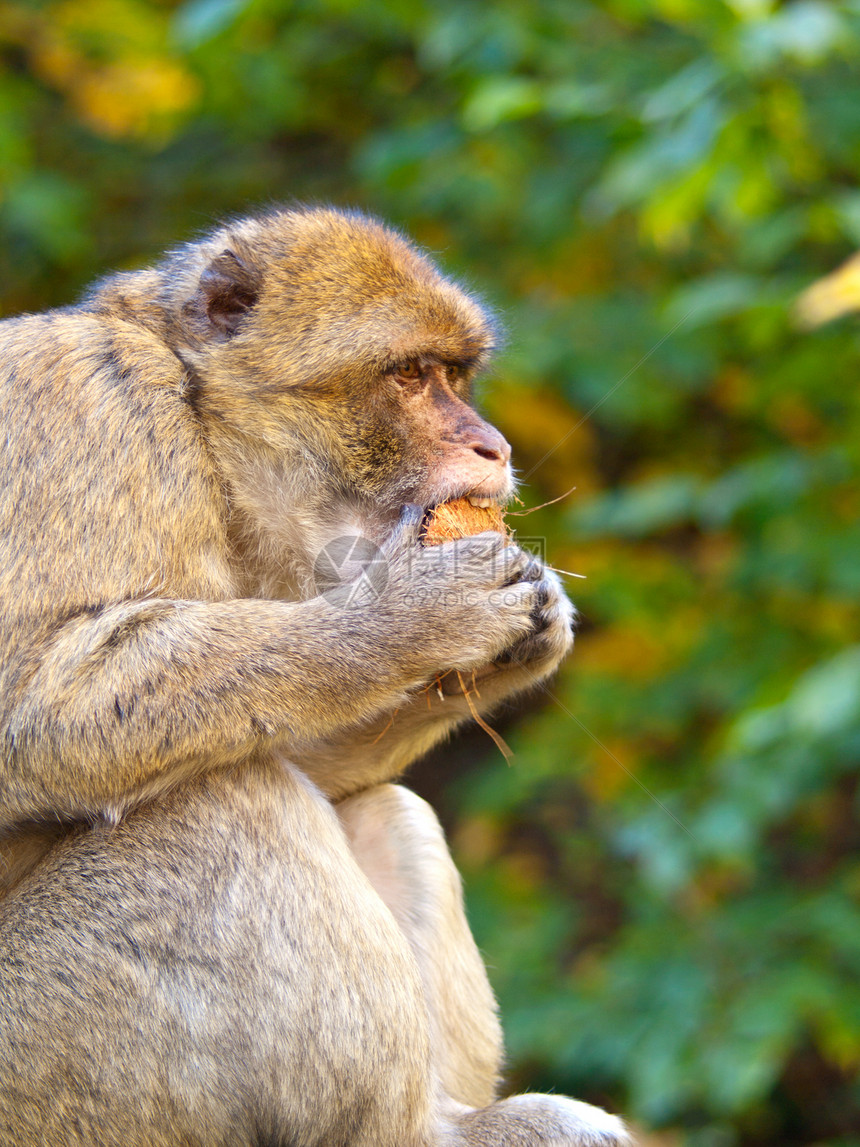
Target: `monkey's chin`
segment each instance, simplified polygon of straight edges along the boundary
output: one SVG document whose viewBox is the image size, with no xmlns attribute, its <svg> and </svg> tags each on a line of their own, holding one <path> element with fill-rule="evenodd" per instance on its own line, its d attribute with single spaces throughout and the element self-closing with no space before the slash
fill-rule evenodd
<svg viewBox="0 0 860 1147">
<path fill-rule="evenodd" d="M 431 515 L 442 505 L 460 502 L 465 503 L 477 510 L 503 510 L 513 496 L 514 491 L 510 483 L 506 483 L 504 488 L 488 492 L 478 489 L 474 485 L 468 486 L 450 487 L 439 491 L 433 490 L 432 496 L 423 500 L 416 498 L 416 502 L 424 507 L 425 516 Z"/>
<path fill-rule="evenodd" d="M 423 507 L 426 512 L 432 512 L 441 505 L 454 502 L 465 502 L 477 509 L 498 509 L 503 510 L 513 497 L 515 491 L 511 484 L 506 483 L 504 488 L 487 491 L 473 485 L 447 486 L 440 489 L 433 489 L 425 498 L 417 497 L 412 500 Z"/>
</svg>

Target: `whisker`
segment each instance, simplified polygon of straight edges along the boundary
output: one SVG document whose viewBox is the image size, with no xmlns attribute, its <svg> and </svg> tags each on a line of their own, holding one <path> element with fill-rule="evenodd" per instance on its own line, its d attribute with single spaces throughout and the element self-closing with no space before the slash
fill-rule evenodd
<svg viewBox="0 0 860 1147">
<path fill-rule="evenodd" d="M 587 575 L 570 571 L 563 570 L 557 567 L 549 566 L 548 568 L 559 574 L 571 577 L 586 580 Z"/>
</svg>

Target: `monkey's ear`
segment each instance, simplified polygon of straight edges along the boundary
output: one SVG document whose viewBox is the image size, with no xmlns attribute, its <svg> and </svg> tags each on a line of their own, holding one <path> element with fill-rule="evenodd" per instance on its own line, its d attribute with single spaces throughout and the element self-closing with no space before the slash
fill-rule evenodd
<svg viewBox="0 0 860 1147">
<path fill-rule="evenodd" d="M 242 318 L 257 301 L 259 289 L 259 276 L 229 248 L 213 259 L 203 272 L 200 279 L 198 296 L 207 317 L 214 328 L 225 338 L 231 338 L 237 333 Z"/>
</svg>

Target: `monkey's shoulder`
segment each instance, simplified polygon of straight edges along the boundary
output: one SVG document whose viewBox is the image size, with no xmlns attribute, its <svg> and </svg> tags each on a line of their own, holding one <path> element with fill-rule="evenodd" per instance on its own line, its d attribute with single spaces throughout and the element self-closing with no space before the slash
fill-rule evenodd
<svg viewBox="0 0 860 1147">
<path fill-rule="evenodd" d="M 55 394 L 70 399 L 73 394 L 109 390 L 134 392 L 159 386 L 180 396 L 184 371 L 183 364 L 154 332 L 141 325 L 116 317 L 92 313 L 76 306 L 52 311 L 7 319 L 0 323 L 0 384 L 3 390 L 26 387 L 35 393 Z"/>
<path fill-rule="evenodd" d="M 0 581 L 0 600 L 8 599 L 14 585 L 33 575 L 32 553 L 63 554 L 63 563 L 44 563 L 36 573 L 39 584 L 77 585 L 88 599 L 107 600 L 162 585 L 192 597 L 198 582 L 208 584 L 213 578 L 198 568 L 203 561 L 207 569 L 225 548 L 222 492 L 195 412 L 185 397 L 186 378 L 182 363 L 154 334 L 134 324 L 73 309 L 13 319 L 0 324 L 0 463 L 0 550 L 4 569 Z"/>
<path fill-rule="evenodd" d="M 125 472 L 146 468 L 161 459 L 181 468 L 183 451 L 190 452 L 189 465 L 199 468 L 203 446 L 199 420 L 189 401 L 186 372 L 180 360 L 154 333 L 136 324 L 71 308 L 7 320 L 0 324 L 0 417 L 6 430 L 5 460 L 8 466 L 28 465 L 36 454 L 44 455 L 43 464 L 78 462 L 78 475 L 114 455 Z"/>
</svg>

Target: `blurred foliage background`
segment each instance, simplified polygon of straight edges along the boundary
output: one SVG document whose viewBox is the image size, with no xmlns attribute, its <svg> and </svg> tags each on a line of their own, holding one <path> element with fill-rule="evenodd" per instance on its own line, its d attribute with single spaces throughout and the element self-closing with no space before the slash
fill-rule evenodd
<svg viewBox="0 0 860 1147">
<path fill-rule="evenodd" d="M 503 1005 L 514 1084 L 567 1091 L 625 1111 L 667 1143 L 710 1147 L 860 1144 L 860 863 L 857 822 L 860 751 L 859 333 L 849 318 L 812 333 L 798 329 L 791 308 L 797 293 L 860 245 L 860 2 L 812 0 L 432 0 L 0 0 L 1 301 L 5 313 L 68 303 L 92 276 L 141 263 L 225 214 L 291 197 L 361 206 L 401 224 L 502 311 L 512 342 L 485 388 L 483 405 L 513 443 L 529 506 L 577 489 L 556 505 L 519 520 L 523 534 L 546 537 L 552 563 L 588 577 L 570 585 L 583 616 L 575 655 L 560 678 L 503 729 L 517 754 L 508 767 L 480 731 L 415 771 L 415 783 L 441 806 L 468 886 L 472 919 Z"/>
</svg>

